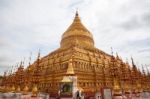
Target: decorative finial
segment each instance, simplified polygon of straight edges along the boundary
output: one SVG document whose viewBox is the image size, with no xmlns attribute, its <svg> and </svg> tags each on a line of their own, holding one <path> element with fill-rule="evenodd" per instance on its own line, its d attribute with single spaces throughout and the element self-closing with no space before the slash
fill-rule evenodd
<svg viewBox="0 0 150 99">
<path fill-rule="evenodd" d="M 113 48 L 111 46 L 111 53 L 113 57 Z"/>
<path fill-rule="evenodd" d="M 17 62 L 16 65 L 16 70 L 19 66 L 19 62 Z"/>
<path fill-rule="evenodd" d="M 142 72 L 145 76 L 145 70 L 143 64 L 142 67 Z"/>
<path fill-rule="evenodd" d="M 78 8 L 76 11 L 75 17 L 78 17 Z"/>
<path fill-rule="evenodd" d="M 4 73 L 4 77 L 7 75 L 6 70 Z"/>
<path fill-rule="evenodd" d="M 38 57 L 36 58 L 40 59 L 40 50 L 39 48 Z"/>
<path fill-rule="evenodd" d="M 148 74 L 150 73 L 147 65 L 145 64 L 146 69 Z"/>
<path fill-rule="evenodd" d="M 22 66 L 23 68 L 25 61 L 25 57 L 23 59 Z"/>
<path fill-rule="evenodd" d="M 22 61 L 21 59 L 20 66 L 21 68 L 22 65 Z"/>
<path fill-rule="evenodd" d="M 134 61 L 132 57 L 131 55 L 131 57 L 132 65 L 135 66 Z"/>
<path fill-rule="evenodd" d="M 30 51 L 29 62 L 29 67 L 31 63 L 31 61 L 32 51 L 31 53 Z"/>
<path fill-rule="evenodd" d="M 119 59 L 118 53 L 116 51 L 116 58 Z"/>
</svg>

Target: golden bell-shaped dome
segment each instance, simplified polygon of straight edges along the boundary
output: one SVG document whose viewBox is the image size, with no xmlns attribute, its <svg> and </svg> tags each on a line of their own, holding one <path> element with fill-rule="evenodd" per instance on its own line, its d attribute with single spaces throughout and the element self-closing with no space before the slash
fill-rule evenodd
<svg viewBox="0 0 150 99">
<path fill-rule="evenodd" d="M 69 27 L 64 33 L 62 36 L 61 44 L 61 48 L 69 48 L 69 47 L 77 45 L 83 47 L 81 48 L 86 48 L 86 49 L 95 47 L 94 46 L 94 42 L 92 34 L 87 30 L 81 22 L 80 18 L 79 17 L 78 12 L 76 12 L 75 17 L 73 22 Z M 76 44 L 77 43 L 79 44 Z"/>
</svg>

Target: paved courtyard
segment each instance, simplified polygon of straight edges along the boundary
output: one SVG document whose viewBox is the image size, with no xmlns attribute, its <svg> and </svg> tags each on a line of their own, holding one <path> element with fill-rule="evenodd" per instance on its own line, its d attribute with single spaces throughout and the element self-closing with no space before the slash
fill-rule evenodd
<svg viewBox="0 0 150 99">
<path fill-rule="evenodd" d="M 40 94 L 38 98 L 32 98 L 34 97 L 31 98 L 31 94 L 29 92 L 29 95 L 23 95 L 20 93 L 0 93 L 0 99 L 55 99 L 56 98 L 49 98 L 49 96 L 45 94 Z M 140 94 L 140 97 L 138 97 L 134 95 L 130 96 L 130 98 L 125 97 L 115 98 L 118 99 L 150 99 L 150 93 L 146 92 L 144 92 Z M 97 99 L 93 97 L 93 98 L 90 99 Z"/>
<path fill-rule="evenodd" d="M 27 95 L 23 95 L 20 93 L 0 93 L 0 99 L 49 99 L 49 95 L 45 94 L 41 94 L 43 93 L 39 94 L 39 97 L 34 98 L 36 97 L 31 97 L 31 93 L 30 93 Z"/>
</svg>

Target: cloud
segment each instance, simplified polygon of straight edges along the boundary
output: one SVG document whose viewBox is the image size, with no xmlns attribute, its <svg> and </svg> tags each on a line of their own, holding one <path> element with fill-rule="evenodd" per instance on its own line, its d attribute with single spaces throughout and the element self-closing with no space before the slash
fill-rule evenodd
<svg viewBox="0 0 150 99">
<path fill-rule="evenodd" d="M 25 57 L 26 64 L 29 61 L 28 57 L 30 56 L 30 52 L 32 52 L 32 61 L 34 61 L 37 55 L 38 49 L 41 49 L 42 56 L 46 55 L 60 46 L 59 44 L 61 39 L 61 36 L 71 23 L 74 17 L 75 10 L 78 8 L 81 19 L 83 23 L 92 33 L 94 37 L 96 47 L 110 54 L 110 47 L 113 47 L 114 51 L 119 53 L 123 58 L 125 60 L 127 56 L 128 58 L 132 55 L 139 64 L 149 64 L 150 57 L 147 56 L 150 54 L 149 49 L 150 30 L 149 25 L 150 27 L 150 1 L 146 0 L 142 1 L 143 0 L 1 0 L 0 3 L 0 54 L 1 62 L 0 66 L 4 66 L 4 65 L 8 67 L 14 65 L 19 61 L 23 60 L 23 57 Z M 7 69 L 1 69 L 1 74 L 2 72 Z"/>
<path fill-rule="evenodd" d="M 141 53 L 150 52 L 150 49 L 142 49 L 137 52 Z"/>
<path fill-rule="evenodd" d="M 150 26 L 150 13 L 144 13 L 143 15 L 139 16 L 132 16 L 132 18 L 131 18 L 125 22 L 123 24 L 122 22 L 120 26 L 126 30 L 130 31 L 130 30 L 144 28 L 149 28 Z"/>
</svg>

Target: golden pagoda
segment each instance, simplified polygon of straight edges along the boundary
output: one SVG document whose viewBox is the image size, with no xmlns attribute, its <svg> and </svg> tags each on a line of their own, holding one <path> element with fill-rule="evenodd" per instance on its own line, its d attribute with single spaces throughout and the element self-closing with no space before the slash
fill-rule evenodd
<svg viewBox="0 0 150 99">
<path fill-rule="evenodd" d="M 146 74 L 142 76 L 144 74 L 138 72 L 138 76 L 137 74 L 137 70 L 133 68 L 135 68 L 135 64 L 131 64 L 134 65 L 133 67 L 126 62 L 126 63 L 117 55 L 116 57 L 108 54 L 99 49 L 94 46 L 94 40 L 92 34 L 82 23 L 79 16 L 78 12 L 76 12 L 75 17 L 72 23 L 67 30 L 63 33 L 60 44 L 60 47 L 54 51 L 47 55 L 41 58 L 39 58 L 32 64 L 31 64 L 24 70 L 23 71 L 21 67 L 21 71 L 25 73 L 28 72 L 28 84 L 25 79 L 20 81 L 21 76 L 17 73 L 19 72 L 17 72 L 13 74 L 17 76 L 15 78 L 19 80 L 19 82 L 13 83 L 17 85 L 14 86 L 19 86 L 21 82 L 22 84 L 20 85 L 24 85 L 29 87 L 29 91 L 33 91 L 33 93 L 37 94 L 37 91 L 46 92 L 51 94 L 51 96 L 57 94 L 60 87 L 59 84 L 62 81 L 70 81 L 66 78 L 62 78 L 67 74 L 76 75 L 77 77 L 77 86 L 81 88 L 85 93 L 98 91 L 101 89 L 99 88 L 107 87 L 113 89 L 113 88 L 120 92 L 122 90 L 129 91 L 136 90 L 136 85 L 138 81 L 138 87 L 140 84 L 141 79 L 140 77 L 145 77 L 146 85 L 144 88 L 144 84 L 142 87 L 149 91 L 150 86 L 149 81 L 150 74 Z M 9 86 L 8 80 L 6 79 L 5 80 L 6 84 L 4 83 L 5 86 Z M 6 77 L 4 78 L 9 78 L 10 77 Z M 19 87 L 23 88 L 22 86 Z M 140 74 L 141 76 L 139 77 Z"/>
</svg>

